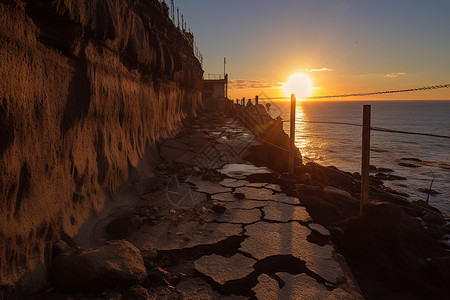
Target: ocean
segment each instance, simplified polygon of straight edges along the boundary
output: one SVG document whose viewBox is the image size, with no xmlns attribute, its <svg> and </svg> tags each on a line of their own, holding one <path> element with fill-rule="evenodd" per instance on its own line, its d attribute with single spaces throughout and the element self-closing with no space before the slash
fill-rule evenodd
<svg viewBox="0 0 450 300">
<path fill-rule="evenodd" d="M 361 144 L 362 128 L 358 125 L 362 124 L 362 113 L 363 105 L 367 104 L 371 105 L 371 126 L 393 130 L 437 135 L 450 137 L 450 101 L 299 101 L 297 105 L 296 122 L 296 144 L 299 148 L 304 158 L 304 162 L 313 161 L 328 166 L 334 166 L 342 170 L 350 172 L 360 172 L 361 158 Z M 395 171 L 389 174 L 405 177 L 407 180 L 384 181 L 384 185 L 409 195 L 408 200 L 426 200 L 427 194 L 417 189 L 428 189 L 433 179 L 432 189 L 440 193 L 436 195 L 430 195 L 429 203 L 450 216 L 450 138 L 412 134 L 407 134 L 371 130 L 371 143 L 370 164 L 380 168 L 388 168 Z M 280 116 L 285 120 L 289 120 L 289 102 L 275 102 L 271 101 L 270 112 L 273 117 Z M 284 127 L 285 131 L 289 134 L 289 122 L 285 122 Z M 400 165 L 401 163 L 417 166 L 415 167 Z"/>
</svg>

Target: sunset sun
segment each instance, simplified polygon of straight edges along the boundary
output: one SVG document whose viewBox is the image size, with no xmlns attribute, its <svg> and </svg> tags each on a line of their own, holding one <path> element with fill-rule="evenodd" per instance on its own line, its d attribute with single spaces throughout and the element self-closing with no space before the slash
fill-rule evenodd
<svg viewBox="0 0 450 300">
<path fill-rule="evenodd" d="M 290 96 L 291 94 L 295 94 L 297 98 L 304 98 L 309 97 L 312 93 L 313 90 L 312 83 L 309 77 L 303 74 L 299 73 L 292 75 L 286 83 L 284 87 L 284 91 L 286 95 L 286 96 Z"/>
</svg>

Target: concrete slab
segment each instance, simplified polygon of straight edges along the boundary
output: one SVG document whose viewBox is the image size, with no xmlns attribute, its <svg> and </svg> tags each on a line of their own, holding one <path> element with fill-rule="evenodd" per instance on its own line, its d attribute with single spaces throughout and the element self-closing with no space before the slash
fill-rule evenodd
<svg viewBox="0 0 450 300">
<path fill-rule="evenodd" d="M 339 263 L 334 260 L 332 256 L 334 250 L 331 245 L 319 246 L 307 241 L 307 236 L 312 232 L 306 227 L 296 222 L 284 223 L 275 223 L 260 222 L 245 226 L 246 233 L 249 237 L 241 243 L 240 250 L 249 254 L 253 257 L 259 260 L 272 256 L 279 255 L 290 255 L 306 262 L 306 267 L 324 279 L 334 284 L 345 277 Z"/>
<path fill-rule="evenodd" d="M 212 195 L 211 198 L 212 200 L 216 200 L 226 202 L 231 202 L 238 201 L 240 200 L 233 196 L 233 194 L 228 192 L 229 193 L 220 193 Z"/>
<path fill-rule="evenodd" d="M 253 183 L 249 183 L 244 186 L 249 187 L 261 188 L 266 186 L 268 184 L 266 183 L 260 183 L 257 182 Z"/>
<path fill-rule="evenodd" d="M 209 277 L 215 282 L 222 285 L 230 281 L 242 279 L 246 277 L 254 271 L 253 266 L 256 262 L 256 260 L 247 257 L 240 254 L 236 254 L 233 256 L 228 258 L 218 255 L 213 254 L 209 256 L 204 256 L 195 261 L 194 262 L 194 267 L 196 270 L 204 275 Z"/>
<path fill-rule="evenodd" d="M 271 172 L 268 168 L 262 167 L 257 167 L 253 165 L 249 164 L 229 164 L 222 166 L 224 167 L 218 170 L 221 173 L 233 178 L 242 179 L 244 179 L 246 175 L 247 176 L 253 174 L 260 174 L 271 173 Z"/>
<path fill-rule="evenodd" d="M 216 183 L 211 182 L 207 181 L 202 181 L 196 178 L 191 178 L 187 181 L 194 184 L 195 184 L 196 187 L 198 192 L 200 192 L 210 194 L 214 194 L 221 193 L 230 192 L 233 190 L 230 188 L 228 188 Z"/>
<path fill-rule="evenodd" d="M 182 293 L 182 299 L 187 300 L 216 300 L 220 299 L 225 300 L 243 300 L 247 299 L 246 297 L 234 295 L 222 295 L 217 292 L 201 278 L 185 278 L 180 281 L 176 287 L 176 289 Z"/>
<path fill-rule="evenodd" d="M 326 228 L 319 224 L 313 223 L 308 225 L 310 229 L 317 232 L 321 235 L 327 237 L 331 236 L 330 235 L 330 233 Z"/>
<path fill-rule="evenodd" d="M 268 184 L 264 187 L 270 189 L 277 192 L 281 192 L 281 187 L 279 185 L 275 184 Z"/>
<path fill-rule="evenodd" d="M 311 222 L 312 220 L 309 214 L 304 207 L 293 205 L 288 204 L 280 202 L 275 202 L 271 201 L 270 203 L 263 208 L 265 215 L 265 219 L 273 221 L 286 222 L 292 221 Z"/>
<path fill-rule="evenodd" d="M 241 235 L 242 229 L 241 225 L 237 224 L 223 223 L 204 223 L 202 224 L 197 221 L 188 221 L 186 222 L 164 222 L 154 226 L 144 225 L 137 231 L 130 236 L 129 241 L 141 250 L 147 250 L 151 249 L 162 250 L 173 250 L 191 248 L 200 245 L 208 245 L 217 243 L 231 236 Z"/>
<path fill-rule="evenodd" d="M 294 205 L 298 205 L 300 204 L 300 200 L 298 198 L 285 195 L 286 194 L 275 194 L 273 197 L 274 201 L 290 204 Z"/>
<path fill-rule="evenodd" d="M 244 210 L 257 208 L 262 207 L 263 207 L 269 204 L 270 202 L 261 201 L 253 200 L 245 200 L 247 199 L 240 200 L 236 199 L 235 201 L 231 202 L 221 202 L 219 203 L 223 205 L 228 209 L 244 209 Z"/>
<path fill-rule="evenodd" d="M 233 188 L 238 187 L 242 187 L 249 183 L 248 181 L 244 180 L 239 180 L 232 178 L 225 178 L 224 180 L 219 183 L 221 185 L 225 187 Z"/>
<path fill-rule="evenodd" d="M 225 222 L 239 224 L 250 224 L 255 222 L 261 220 L 262 214 L 259 209 L 251 209 L 247 210 L 241 209 L 235 209 L 231 210 L 228 210 L 223 213 L 219 213 L 209 212 L 205 214 L 205 222 Z"/>
<path fill-rule="evenodd" d="M 282 279 L 285 284 L 280 289 L 278 282 L 274 279 L 264 273 L 258 277 L 258 284 L 252 289 L 256 294 L 256 298 L 260 300 L 279 299 L 287 300 L 291 299 L 294 300 L 327 299 L 361 299 L 363 298 L 351 294 L 339 288 L 329 291 L 325 286 L 314 279 L 304 274 L 293 275 L 288 273 L 276 273 L 276 276 Z"/>
<path fill-rule="evenodd" d="M 248 187 L 240 187 L 235 189 L 235 193 L 240 193 L 245 194 L 246 199 L 257 200 L 275 200 L 275 195 L 273 195 L 273 191 L 269 189 L 262 188 Z"/>
</svg>

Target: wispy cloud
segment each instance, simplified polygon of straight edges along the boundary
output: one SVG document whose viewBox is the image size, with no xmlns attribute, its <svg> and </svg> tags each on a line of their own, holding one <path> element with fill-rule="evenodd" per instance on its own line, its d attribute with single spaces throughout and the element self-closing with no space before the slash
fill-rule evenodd
<svg viewBox="0 0 450 300">
<path fill-rule="evenodd" d="M 228 85 L 230 89 L 251 89 L 253 88 L 258 89 L 262 89 L 279 88 L 281 87 L 285 84 L 281 82 L 272 82 L 261 80 L 248 80 L 239 79 L 235 80 L 229 80 L 229 85 Z"/>
<path fill-rule="evenodd" d="M 396 73 L 392 73 L 384 75 L 384 77 L 391 78 L 395 78 L 399 76 L 405 75 L 408 73 L 403 72 L 400 72 Z"/>
<path fill-rule="evenodd" d="M 323 67 L 321 68 L 307 69 L 307 72 L 321 72 L 328 71 L 332 71 L 334 70 L 329 68 Z"/>
</svg>

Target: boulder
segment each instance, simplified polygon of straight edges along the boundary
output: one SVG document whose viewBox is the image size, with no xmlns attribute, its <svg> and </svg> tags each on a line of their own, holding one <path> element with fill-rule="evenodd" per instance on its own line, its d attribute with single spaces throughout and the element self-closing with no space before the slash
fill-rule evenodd
<svg viewBox="0 0 450 300">
<path fill-rule="evenodd" d="M 439 225 L 443 225 L 445 224 L 445 220 L 443 219 L 442 215 L 436 213 L 430 212 L 429 212 L 424 215 L 423 220 L 424 221 L 427 223 L 429 223 Z"/>
<path fill-rule="evenodd" d="M 400 221 L 401 216 L 401 212 L 400 208 L 396 205 L 389 203 L 383 202 L 375 203 L 371 205 L 367 205 L 363 217 L 363 219 L 368 227 L 375 231 L 383 231 L 392 233 L 396 232 Z"/>
<path fill-rule="evenodd" d="M 120 286 L 128 286 L 142 283 L 147 276 L 147 273 L 142 255 L 139 250 L 130 243 L 122 240 L 120 241 L 110 241 L 97 248 L 89 249 L 78 249 L 72 253 L 64 253 L 55 258 L 50 270 L 50 281 L 58 289 L 70 292 L 82 292 L 99 291 L 109 287 Z"/>
<path fill-rule="evenodd" d="M 149 292 L 143 287 L 139 285 L 134 285 L 136 286 L 132 286 L 126 291 L 124 299 L 129 300 L 146 300 L 151 299 Z"/>
</svg>

